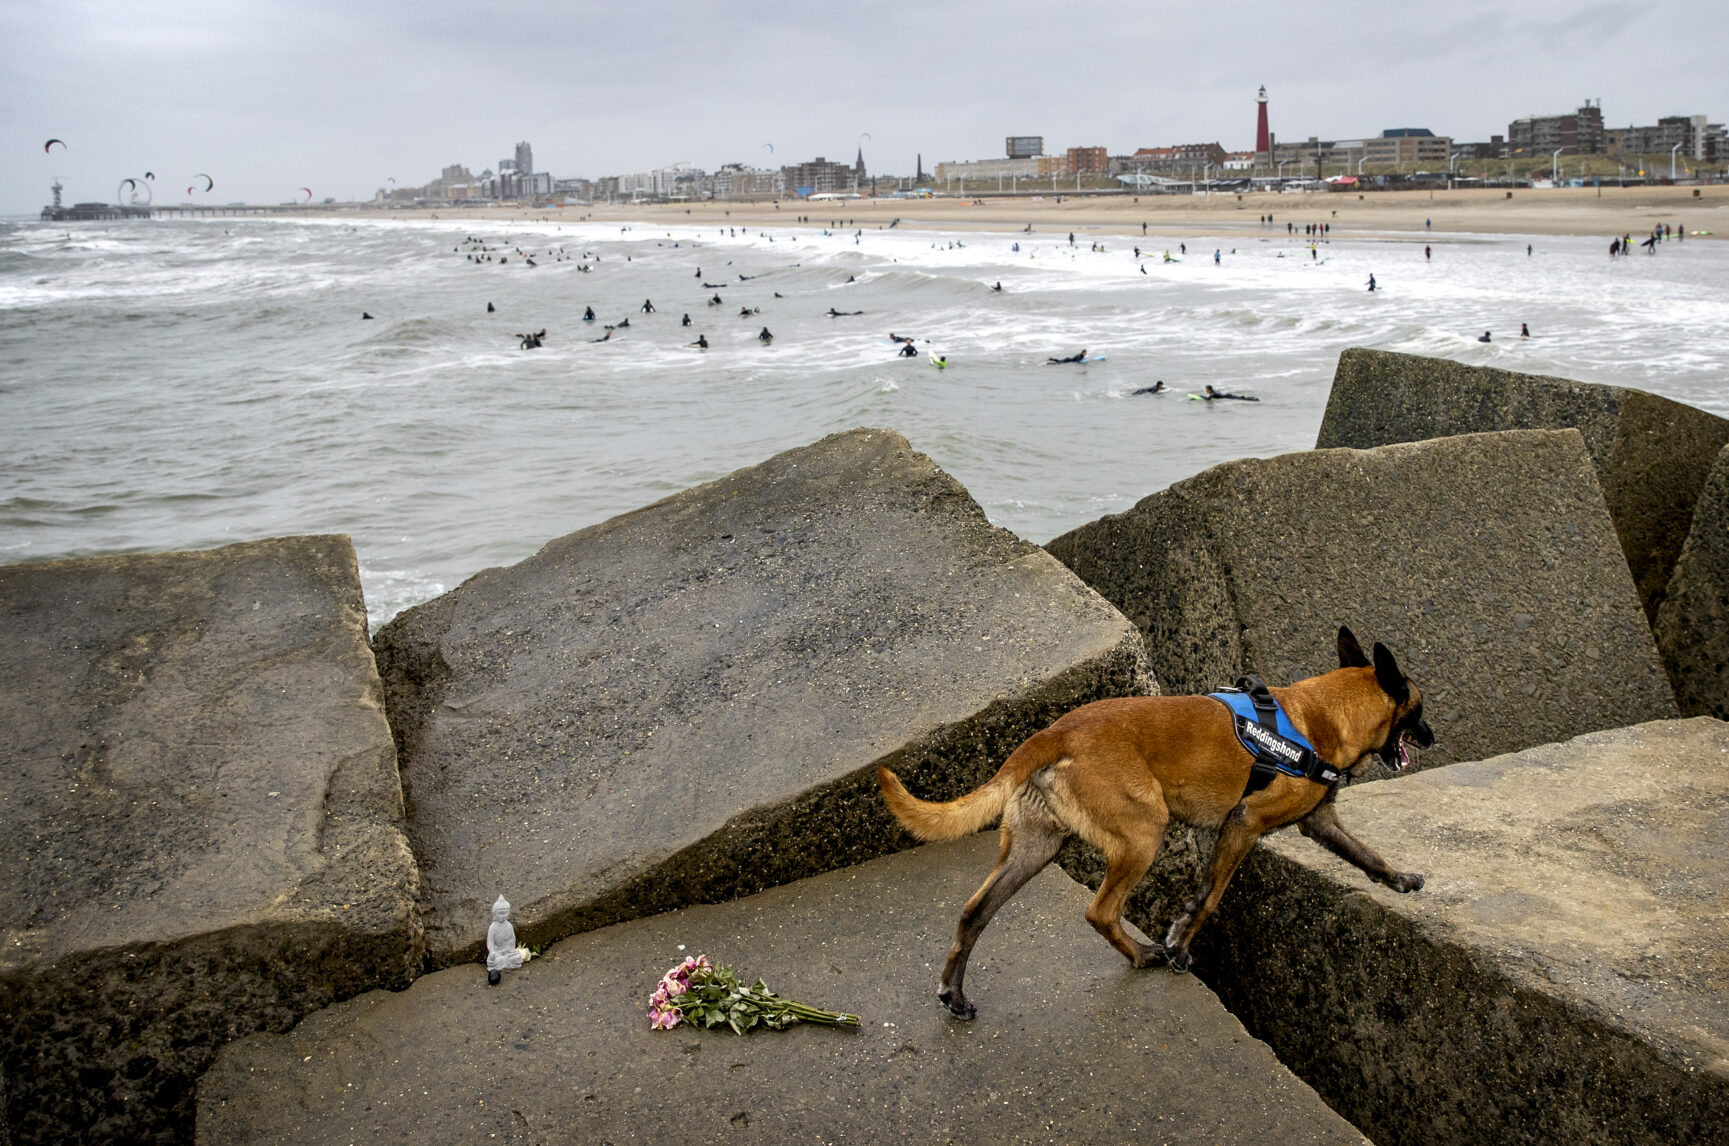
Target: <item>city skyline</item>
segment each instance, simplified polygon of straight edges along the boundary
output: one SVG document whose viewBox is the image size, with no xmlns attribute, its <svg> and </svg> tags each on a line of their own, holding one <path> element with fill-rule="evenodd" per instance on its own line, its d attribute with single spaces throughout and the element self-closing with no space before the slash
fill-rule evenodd
<svg viewBox="0 0 1729 1146">
<path fill-rule="evenodd" d="M 1556 114 L 1599 98 L 1611 124 L 1651 123 L 1666 115 L 1729 112 L 1729 83 L 1711 53 L 1729 21 L 1721 7 L 1691 0 L 1646 5 L 1567 3 L 1524 5 L 1517 14 L 1473 4 L 1396 11 L 1345 3 L 1298 14 L 1264 3 L 1155 14 L 1115 3 L 1068 14 L 1054 42 L 1047 10 L 1024 4 L 818 11 L 767 3 L 721 14 L 693 5 L 637 16 L 594 7 L 513 6 L 497 23 L 533 30 L 523 60 L 495 66 L 466 10 L 442 3 L 358 11 L 325 3 L 229 7 L 193 2 L 162 14 L 91 0 L 49 13 L 15 5 L 0 16 L 15 62 L 0 81 L 0 214 L 33 214 L 59 174 L 73 199 L 111 199 L 119 179 L 156 169 L 165 198 L 178 202 L 190 175 L 207 171 L 219 182 L 211 201 L 282 202 L 306 185 L 320 198 L 367 198 L 388 179 L 417 184 L 451 162 L 494 167 L 517 140 L 533 140 L 537 170 L 591 178 L 687 161 L 711 171 L 728 162 L 769 167 L 822 155 L 847 162 L 861 143 L 871 171 L 911 174 L 920 152 L 926 164 L 994 155 L 1005 133 L 1042 134 L 1050 147 L 1105 145 L 1113 152 L 1215 139 L 1228 151 L 1254 147 L 1256 88 L 1266 84 L 1277 138 L 1374 136 L 1389 126 L 1422 126 L 1458 139 L 1486 139 L 1518 116 Z M 47 136 L 66 138 L 69 150 L 41 155 Z"/>
</svg>

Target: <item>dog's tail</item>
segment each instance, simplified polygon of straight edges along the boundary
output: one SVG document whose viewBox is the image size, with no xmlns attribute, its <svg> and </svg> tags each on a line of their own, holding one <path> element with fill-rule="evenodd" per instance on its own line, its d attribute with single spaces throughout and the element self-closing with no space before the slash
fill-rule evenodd
<svg viewBox="0 0 1729 1146">
<path fill-rule="evenodd" d="M 896 775 L 885 766 L 878 766 L 879 783 L 886 803 L 899 822 L 918 839 L 928 842 L 953 840 L 981 830 L 999 817 L 1014 792 L 1033 774 L 1065 757 L 1065 737 L 1048 729 L 1034 735 L 1012 753 L 996 774 L 980 788 L 948 802 L 929 802 L 911 795 Z"/>
</svg>

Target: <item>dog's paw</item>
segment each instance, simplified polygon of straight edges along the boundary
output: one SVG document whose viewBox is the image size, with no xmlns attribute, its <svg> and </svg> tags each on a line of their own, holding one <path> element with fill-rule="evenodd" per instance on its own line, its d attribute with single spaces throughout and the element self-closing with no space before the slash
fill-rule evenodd
<svg viewBox="0 0 1729 1146">
<path fill-rule="evenodd" d="M 1166 948 L 1166 955 L 1168 963 L 1172 970 L 1179 972 L 1188 972 L 1191 966 L 1192 960 L 1191 955 L 1187 947 Z"/>
<path fill-rule="evenodd" d="M 1419 890 L 1425 885 L 1425 878 L 1419 873 L 1396 873 L 1394 879 L 1390 882 L 1389 886 L 1402 893 L 1407 893 Z"/>
<path fill-rule="evenodd" d="M 952 991 L 944 990 L 939 993 L 939 999 L 954 1017 L 969 1021 L 976 1017 L 976 1006 L 972 1004 L 962 996 L 956 996 Z"/>
<path fill-rule="evenodd" d="M 1147 945 L 1138 945 L 1138 955 L 1131 963 L 1137 970 L 1159 965 L 1167 961 L 1167 952 L 1165 946 L 1156 943 Z"/>
</svg>

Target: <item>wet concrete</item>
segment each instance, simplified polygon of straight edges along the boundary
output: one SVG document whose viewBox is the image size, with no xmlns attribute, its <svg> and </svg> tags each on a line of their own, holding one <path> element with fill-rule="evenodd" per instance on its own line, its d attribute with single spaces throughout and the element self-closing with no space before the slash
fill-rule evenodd
<svg viewBox="0 0 1729 1146">
<path fill-rule="evenodd" d="M 1562 743 L 1347 790 L 1338 797 L 1341 819 L 1402 870 L 1424 873 L 1427 885 L 1406 896 L 1380 886 L 1293 832 L 1275 834 L 1250 856 L 1197 947 L 1197 967 L 1231 1009 L 1338 1109 L 1378 1141 L 1420 1144 L 1723 1143 L 1729 1128 L 1729 725 L 1704 717 L 1594 733 Z"/>
<path fill-rule="evenodd" d="M 1668 586 L 1653 630 L 1683 714 L 1729 719 L 1729 449 L 1720 452 L 1693 513 L 1691 530 Z"/>
<path fill-rule="evenodd" d="M 1366 1141 L 1244 1031 L 1200 982 L 1162 969 L 1135 971 L 1084 922 L 1087 892 L 1050 867 L 1004 908 L 978 946 L 967 985 L 981 1010 L 973 1023 L 953 1021 L 935 999 L 938 974 L 961 906 L 993 863 L 994 832 L 953 844 L 924 847 L 724 904 L 678 911 L 569 938 L 491 990 L 477 965 L 426 975 L 405 993 L 373 993 L 322 1012 L 285 1036 L 258 1036 L 232 1046 L 200 1085 L 198 1139 L 201 1144 L 376 1142 L 660 1143 L 827 1142 L 1069 1143 L 1107 1139 L 1163 1143 L 1362 1143 Z M 645 1003 L 660 973 L 686 955 L 701 952 L 767 981 L 784 997 L 863 1016 L 860 1031 L 802 1027 L 782 1032 L 650 1031 Z"/>
<path fill-rule="evenodd" d="M 1654 620 L 1690 525 L 1694 506 L 1717 452 L 1729 441 L 1729 420 L 1640 390 L 1470 366 L 1448 360 L 1362 349 L 1342 352 L 1316 447 L 1362 448 L 1466 433 L 1518 429 L 1578 429 L 1591 455 L 1624 554 L 1649 619 Z"/>
<path fill-rule="evenodd" d="M 874 765 L 887 762 L 920 792 L 947 799 L 982 782 L 1022 740 L 1075 705 L 1152 689 L 1137 635 L 1120 614 L 1039 548 L 991 525 L 963 487 L 891 430 L 841 433 L 551 543 L 520 565 L 486 571 L 445 596 L 400 615 L 374 639 L 401 758 L 411 840 L 423 868 L 431 962 L 439 966 L 478 957 L 494 897 L 506 894 L 523 940 L 540 942 L 687 904 L 722 901 L 912 845 L 877 795 Z"/>
<path fill-rule="evenodd" d="M 0 815 L 0 1050 L 4 1060 L 5 1140 L 15 1143 L 189 1140 L 193 1083 L 223 1041 L 258 1029 L 282 1030 L 317 1007 L 376 987 L 405 985 L 421 965 L 416 873 L 404 835 L 401 791 L 372 656 L 353 549 L 345 536 L 277 538 L 205 551 L 27 564 L 0 568 L 0 727 L 5 729 Z"/>
</svg>

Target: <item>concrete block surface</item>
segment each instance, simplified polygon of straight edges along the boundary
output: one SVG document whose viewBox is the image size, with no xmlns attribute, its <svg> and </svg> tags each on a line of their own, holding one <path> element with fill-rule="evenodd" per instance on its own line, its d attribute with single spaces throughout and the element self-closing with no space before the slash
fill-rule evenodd
<svg viewBox="0 0 1729 1146">
<path fill-rule="evenodd" d="M 223 1040 L 258 1029 L 282 1030 L 316 1007 L 377 987 L 406 985 L 421 963 L 416 870 L 404 836 L 395 758 L 370 649 L 354 553 L 346 536 L 276 538 L 200 552 L 98 558 L 0 567 L 0 726 L 6 729 L 0 767 L 0 1022 L 6 1112 L 12 1142 L 189 1140 L 193 1081 Z"/>
<path fill-rule="evenodd" d="M 1196 964 L 1235 1014 L 1368 1135 L 1384 1143 L 1722 1143 L 1729 1125 L 1729 726 L 1708 717 L 1647 723 L 1342 792 L 1340 816 L 1402 870 L 1424 873 L 1426 886 L 1405 896 L 1380 886 L 1291 831 L 1268 837 L 1235 880 Z"/>
<path fill-rule="evenodd" d="M 1649 619 L 1654 619 L 1689 528 L 1696 499 L 1718 452 L 1729 440 L 1729 420 L 1640 390 L 1466 365 L 1448 360 L 1366 349 L 1348 349 L 1342 353 L 1316 447 L 1364 448 L 1458 434 L 1517 429 L 1578 429 L 1596 466 L 1608 509 Z"/>
<path fill-rule="evenodd" d="M 723 904 L 678 911 L 574 936 L 489 989 L 481 966 L 456 967 L 421 978 L 408 992 L 371 994 L 323 1011 L 286 1035 L 254 1037 L 231 1045 L 200 1085 L 198 1141 L 205 1146 L 340 1142 L 881 1143 L 890 1142 L 1033 1143 L 1121 1140 L 1169 1143 L 1365 1143 L 1240 1026 L 1199 981 L 1161 969 L 1135 971 L 1084 922 L 1088 893 L 1052 867 L 1006 905 L 981 941 L 968 983 L 981 1010 L 975 1023 L 954 1022 L 935 998 L 937 975 L 961 907 L 993 863 L 995 840 L 988 834 L 953 844 L 923 847 Z M 650 1031 L 646 999 L 667 966 L 703 952 L 797 1001 L 861 1015 L 861 1030 L 797 1027 L 785 1032 Z"/>
<path fill-rule="evenodd" d="M 1046 548 L 1114 604 L 1145 634 L 1153 671 L 1166 694 L 1207 692 L 1253 672 L 1275 686 L 1336 668 L 1336 627 L 1347 624 L 1365 642 L 1384 641 L 1423 690 L 1435 747 L 1415 754 L 1417 767 L 1487 757 L 1600 729 L 1677 715 L 1674 700 L 1598 489 L 1594 468 L 1577 430 L 1472 434 L 1365 450 L 1329 449 L 1223 464 L 1051 541 Z M 1373 761 L 1363 771 L 1370 778 L 1383 772 Z"/>
<path fill-rule="evenodd" d="M 690 903 L 721 901 L 911 845 L 878 796 L 873 765 L 885 761 L 926 792 L 954 796 L 984 780 L 1024 738 L 1081 702 L 1150 689 L 1137 634 L 1116 611 L 1039 548 L 991 525 L 963 488 L 891 430 L 845 432 L 555 541 L 518 566 L 484 571 L 454 591 L 397 617 L 374 641 L 401 756 L 412 843 L 424 869 L 430 954 L 441 965 L 479 956 L 493 898 L 506 892 L 523 939 L 535 943 Z"/>
<path fill-rule="evenodd" d="M 1696 506 L 1689 535 L 1667 589 L 1654 631 L 1682 713 L 1729 719 L 1729 450 L 1728 446 L 1718 456 Z"/>
</svg>

